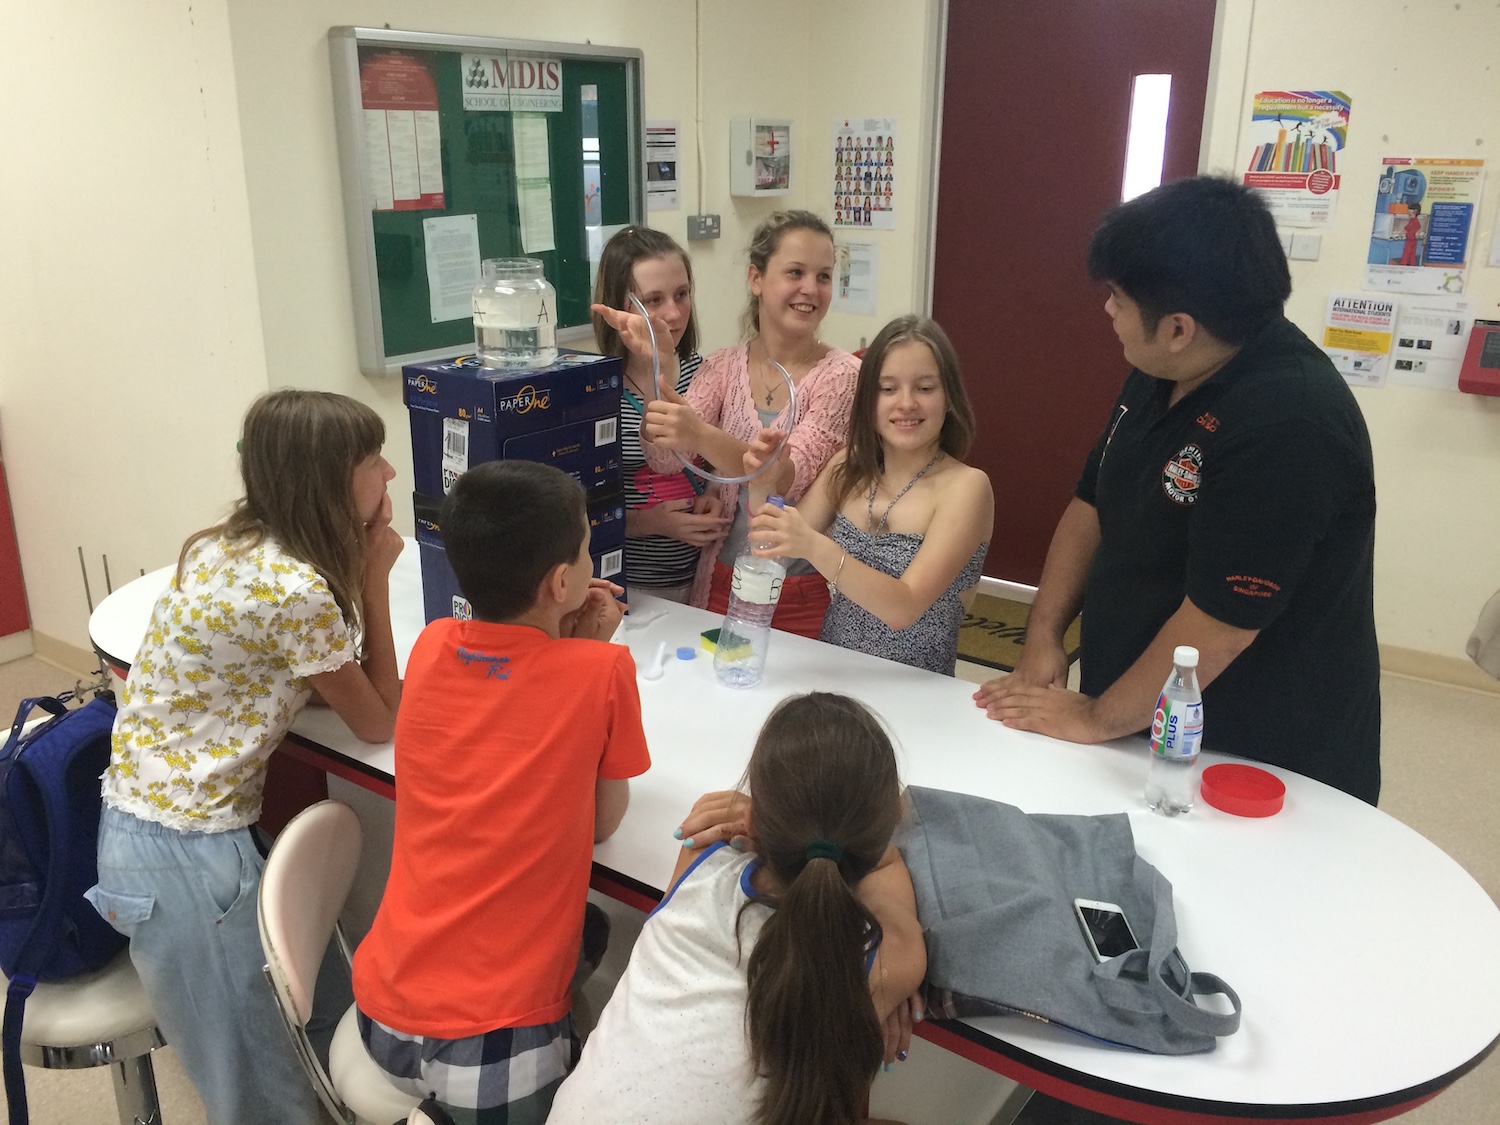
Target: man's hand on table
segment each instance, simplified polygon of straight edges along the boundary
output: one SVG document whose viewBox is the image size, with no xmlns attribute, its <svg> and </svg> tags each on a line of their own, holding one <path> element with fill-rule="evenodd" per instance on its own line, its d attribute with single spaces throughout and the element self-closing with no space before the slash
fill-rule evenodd
<svg viewBox="0 0 1500 1125">
<path fill-rule="evenodd" d="M 1036 732 L 1067 741 L 1089 744 L 1101 742 L 1117 736 L 1119 732 L 1109 729 L 1099 712 L 1098 701 L 1092 697 L 1062 688 L 1029 684 L 1012 675 L 989 681 L 973 694 L 977 705 L 985 710 L 988 717 L 1014 729 Z"/>
<path fill-rule="evenodd" d="M 1021 655 L 1014 670 L 1009 677 L 999 677 L 986 683 L 985 688 L 1008 682 L 1013 688 L 1023 684 L 1038 687 L 1053 686 L 1066 689 L 1070 664 L 1061 641 L 1048 640 L 1038 631 L 1031 631 L 1022 646 Z"/>
</svg>

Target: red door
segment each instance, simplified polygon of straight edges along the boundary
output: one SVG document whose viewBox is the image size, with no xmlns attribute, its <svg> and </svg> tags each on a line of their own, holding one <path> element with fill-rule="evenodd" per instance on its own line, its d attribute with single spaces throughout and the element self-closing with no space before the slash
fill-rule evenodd
<svg viewBox="0 0 1500 1125">
<path fill-rule="evenodd" d="M 1035 584 L 1053 531 L 1128 368 L 1102 308 L 1107 293 L 1087 280 L 1085 262 L 1088 240 L 1101 215 L 1120 200 L 1132 87 L 1135 74 L 1172 74 L 1163 180 L 1193 175 L 1197 169 L 1215 11 L 1215 0 L 949 0 L 934 277 L 934 316 L 954 341 L 978 417 L 978 436 L 969 460 L 989 474 L 996 492 L 996 527 L 985 570 L 993 576 Z"/>
</svg>

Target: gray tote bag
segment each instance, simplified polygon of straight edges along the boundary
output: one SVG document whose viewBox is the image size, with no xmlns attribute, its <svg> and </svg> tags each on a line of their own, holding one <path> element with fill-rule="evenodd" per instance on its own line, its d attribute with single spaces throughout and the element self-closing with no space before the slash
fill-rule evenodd
<svg viewBox="0 0 1500 1125">
<path fill-rule="evenodd" d="M 1174 1055 L 1213 1050 L 1217 1038 L 1238 1030 L 1241 1004 L 1233 989 L 1213 974 L 1191 971 L 1178 951 L 1171 885 L 1136 853 L 1128 818 L 1123 814 L 1092 816 L 1027 814 L 1015 807 L 964 794 L 909 786 L 912 809 L 897 840 L 912 877 L 928 950 L 928 1006 L 935 1018 L 1015 1014 L 1039 1018 L 1111 1044 Z M 1072 906 L 1077 898 L 1120 904 L 1142 947 L 1098 964 L 1085 942 Z M 1205 1010 L 1194 997 L 1222 993 L 1233 1008 L 1228 1013 Z"/>
</svg>

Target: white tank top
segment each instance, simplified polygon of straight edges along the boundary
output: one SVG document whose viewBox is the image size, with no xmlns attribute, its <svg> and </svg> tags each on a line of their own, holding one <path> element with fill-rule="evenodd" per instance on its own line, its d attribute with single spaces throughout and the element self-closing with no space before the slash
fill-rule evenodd
<svg viewBox="0 0 1500 1125">
<path fill-rule="evenodd" d="M 636 943 L 627 968 L 584 1049 L 579 1065 L 558 1091 L 549 1120 L 551 1124 L 691 1125 L 752 1122 L 761 1082 L 752 1074 L 745 1024 L 746 972 L 749 956 L 771 908 L 750 904 L 736 935 L 736 918 L 752 892 L 748 879 L 756 861 L 721 844 L 707 850 L 651 915 Z"/>
</svg>

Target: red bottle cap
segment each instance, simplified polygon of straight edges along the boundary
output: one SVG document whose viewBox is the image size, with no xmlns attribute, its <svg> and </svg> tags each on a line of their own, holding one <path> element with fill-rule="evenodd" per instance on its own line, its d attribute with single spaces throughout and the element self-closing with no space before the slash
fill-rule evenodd
<svg viewBox="0 0 1500 1125">
<path fill-rule="evenodd" d="M 1265 770 L 1242 764 L 1219 764 L 1203 769 L 1200 793 L 1206 803 L 1230 814 L 1247 817 L 1267 817 L 1279 812 L 1283 806 L 1286 787 L 1279 778 Z"/>
</svg>

